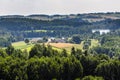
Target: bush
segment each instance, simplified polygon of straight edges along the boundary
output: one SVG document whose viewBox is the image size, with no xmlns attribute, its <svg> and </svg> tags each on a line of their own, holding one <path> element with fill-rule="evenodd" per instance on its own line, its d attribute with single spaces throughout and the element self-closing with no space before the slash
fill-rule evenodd
<svg viewBox="0 0 120 80">
<path fill-rule="evenodd" d="M 81 80 L 105 80 L 101 77 L 96 77 L 90 76 L 86 76 Z"/>
</svg>

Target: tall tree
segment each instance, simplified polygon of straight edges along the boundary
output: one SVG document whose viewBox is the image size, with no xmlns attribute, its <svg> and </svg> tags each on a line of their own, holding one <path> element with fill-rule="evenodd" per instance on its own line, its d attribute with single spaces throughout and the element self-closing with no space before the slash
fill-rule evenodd
<svg viewBox="0 0 120 80">
<path fill-rule="evenodd" d="M 80 44 L 80 43 L 82 40 L 81 41 L 80 36 L 76 35 L 72 37 L 72 39 L 73 43 Z"/>
<path fill-rule="evenodd" d="M 8 55 L 12 55 L 10 54 L 14 53 L 15 50 L 13 46 L 11 45 L 6 48 L 6 52 Z"/>
<path fill-rule="evenodd" d="M 30 42 L 29 39 L 25 39 L 24 43 L 25 42 L 27 44 Z"/>
</svg>

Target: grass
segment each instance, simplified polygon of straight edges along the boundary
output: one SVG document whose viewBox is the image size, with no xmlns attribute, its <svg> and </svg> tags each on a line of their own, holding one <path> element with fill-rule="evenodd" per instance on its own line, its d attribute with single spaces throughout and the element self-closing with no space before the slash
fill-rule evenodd
<svg viewBox="0 0 120 80">
<path fill-rule="evenodd" d="M 74 47 L 76 48 L 74 49 L 82 49 L 80 50 L 85 51 L 83 49 L 83 45 L 84 41 L 82 41 L 81 44 L 77 44 L 67 43 L 49 43 L 50 46 L 51 45 L 53 49 L 59 51 L 60 52 L 63 50 L 61 49 L 66 49 L 69 54 L 71 52 L 71 48 Z M 14 46 L 16 50 L 17 49 L 21 49 L 22 51 L 26 49 L 28 52 L 29 52 L 34 45 L 35 44 L 27 44 L 23 41 L 19 41 L 21 42 L 16 42 L 12 43 L 12 46 Z M 97 43 L 99 43 L 98 40 L 93 39 L 91 40 L 91 44 L 90 48 L 100 45 Z M 44 44 L 47 45 L 48 43 Z"/>
<path fill-rule="evenodd" d="M 62 49 L 55 47 L 52 46 L 52 49 L 59 51 L 57 52 L 62 52 Z"/>
<path fill-rule="evenodd" d="M 46 33 L 47 31 L 54 32 L 51 30 L 33 30 L 33 32 L 42 32 Z M 25 30 L 27 31 L 23 31 L 26 32 L 32 32 L 32 30 Z"/>
<path fill-rule="evenodd" d="M 84 51 L 83 48 L 84 44 L 83 46 L 84 41 L 82 41 L 81 44 L 77 44 L 67 43 L 50 43 L 51 46 L 58 50 L 62 49 L 60 50 L 65 49 L 69 52 L 71 52 L 71 48 L 74 47 L 75 49 L 79 49 L 83 51 Z M 99 41 L 95 39 L 91 39 L 91 46 L 89 48 L 95 47 L 99 45 Z"/>
<path fill-rule="evenodd" d="M 61 49 L 65 49 L 69 52 L 71 52 L 71 48 L 74 47 L 77 49 L 81 49 L 82 51 L 83 47 L 83 41 L 81 44 L 77 44 L 67 43 L 52 43 L 48 44 L 50 45 L 56 49 L 63 50 Z"/>
<path fill-rule="evenodd" d="M 69 47 L 74 45 L 70 43 L 50 43 L 48 44 L 54 47 L 60 48 L 64 48 Z"/>
<path fill-rule="evenodd" d="M 27 44 L 23 41 L 19 41 L 21 42 L 16 42 L 12 43 L 12 47 L 13 45 L 15 49 L 19 49 L 24 50 L 26 49 L 28 51 L 32 50 L 30 49 L 35 45 L 33 44 Z"/>
<path fill-rule="evenodd" d="M 47 32 L 47 30 L 33 30 L 33 32 Z M 32 30 L 25 30 L 27 31 L 23 31 L 26 32 L 32 32 Z"/>
<path fill-rule="evenodd" d="M 34 32 L 47 32 L 47 30 L 34 30 Z"/>
<path fill-rule="evenodd" d="M 77 49 L 82 49 L 82 48 L 81 44 L 77 44 L 65 43 L 51 43 L 49 44 L 53 47 L 52 48 L 60 52 L 63 50 L 61 49 L 65 49 L 69 52 L 70 52 L 72 47 L 79 48 Z M 17 49 L 21 49 L 22 51 L 26 49 L 28 51 L 32 50 L 30 49 L 35 45 L 33 44 L 29 44 L 29 45 L 24 42 L 25 41 L 19 41 L 21 42 L 16 42 L 12 43 L 12 46 L 14 46 L 16 50 Z M 46 44 L 47 46 L 47 43 Z"/>
<path fill-rule="evenodd" d="M 83 49 L 82 43 L 80 44 L 73 44 L 73 45 L 69 47 L 65 47 L 65 49 L 69 52 L 71 52 L 71 48 L 74 47 L 76 49 L 84 50 Z"/>
<path fill-rule="evenodd" d="M 91 39 L 91 44 L 90 48 L 95 47 L 99 45 L 99 41 L 95 39 Z"/>
</svg>

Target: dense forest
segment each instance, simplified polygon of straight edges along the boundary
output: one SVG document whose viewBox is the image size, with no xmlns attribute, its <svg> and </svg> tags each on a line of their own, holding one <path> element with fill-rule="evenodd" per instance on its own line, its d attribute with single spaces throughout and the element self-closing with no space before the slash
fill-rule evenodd
<svg viewBox="0 0 120 80">
<path fill-rule="evenodd" d="M 120 77 L 119 69 L 120 71 L 120 63 L 119 58 L 114 58 L 109 56 L 105 54 L 100 54 L 86 50 L 83 52 L 80 50 L 73 47 L 70 54 L 68 54 L 64 48 L 62 52 L 58 52 L 57 50 L 52 49 L 52 48 L 49 44 L 47 47 L 43 44 L 39 45 L 40 44 L 36 44 L 31 50 L 29 53 L 25 50 L 23 51 L 14 49 L 14 47 L 10 46 L 5 49 L 0 49 L 0 79 L 3 80 L 118 80 L 120 79 L 119 75 Z"/>
</svg>

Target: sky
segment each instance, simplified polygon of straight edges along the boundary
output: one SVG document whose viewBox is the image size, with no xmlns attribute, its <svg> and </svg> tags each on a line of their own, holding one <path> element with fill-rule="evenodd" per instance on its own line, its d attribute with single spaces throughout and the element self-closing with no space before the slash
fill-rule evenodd
<svg viewBox="0 0 120 80">
<path fill-rule="evenodd" d="M 107 12 L 120 12 L 120 0 L 0 0 L 0 15 L 22 15 L 39 14 L 46 14 L 50 15 L 57 14 L 71 14 L 86 13 L 90 13 Z"/>
</svg>

